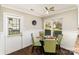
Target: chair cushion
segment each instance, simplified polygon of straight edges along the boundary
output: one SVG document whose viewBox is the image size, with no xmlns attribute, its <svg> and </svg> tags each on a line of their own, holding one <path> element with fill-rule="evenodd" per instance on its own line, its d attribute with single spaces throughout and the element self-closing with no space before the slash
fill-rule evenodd
<svg viewBox="0 0 79 59">
<path fill-rule="evenodd" d="M 40 42 L 36 42 L 35 41 L 34 46 L 42 46 Z"/>
</svg>

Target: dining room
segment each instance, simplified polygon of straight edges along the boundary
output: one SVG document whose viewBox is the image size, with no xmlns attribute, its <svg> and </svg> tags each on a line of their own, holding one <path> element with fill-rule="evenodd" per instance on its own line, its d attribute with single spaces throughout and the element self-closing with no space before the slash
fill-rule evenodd
<svg viewBox="0 0 79 59">
<path fill-rule="evenodd" d="M 0 30 L 0 37 L 1 39 L 0 52 L 1 50 L 0 54 L 7 55 L 74 55 L 74 47 L 76 40 L 76 39 L 78 35 L 78 6 L 75 4 L 1 4 L 0 7 L 0 14 L 2 17 L 0 19 L 0 23 L 4 25 L 0 25 L 1 29 Z"/>
</svg>

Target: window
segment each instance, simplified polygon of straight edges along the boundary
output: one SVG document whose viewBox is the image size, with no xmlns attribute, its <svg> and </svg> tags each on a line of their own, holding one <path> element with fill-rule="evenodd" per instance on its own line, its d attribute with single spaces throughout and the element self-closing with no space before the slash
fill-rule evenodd
<svg viewBox="0 0 79 59">
<path fill-rule="evenodd" d="M 53 36 L 58 37 L 59 34 L 62 34 L 62 23 L 58 21 L 55 21 L 53 24 Z"/>
<path fill-rule="evenodd" d="M 61 23 L 57 21 L 58 22 L 54 22 L 53 24 L 53 28 L 56 29 L 62 30 L 62 23 Z"/>
<path fill-rule="evenodd" d="M 49 36 L 47 35 L 51 36 L 51 30 L 45 30 L 45 36 Z"/>
<path fill-rule="evenodd" d="M 18 18 L 14 18 L 8 17 L 8 35 L 20 34 L 20 19 Z"/>
</svg>

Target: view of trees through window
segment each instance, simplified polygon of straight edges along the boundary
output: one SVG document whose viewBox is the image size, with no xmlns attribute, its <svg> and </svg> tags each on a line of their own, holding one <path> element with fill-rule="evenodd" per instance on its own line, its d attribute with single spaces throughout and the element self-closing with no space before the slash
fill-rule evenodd
<svg viewBox="0 0 79 59">
<path fill-rule="evenodd" d="M 8 34 L 11 35 L 16 34 L 20 34 L 20 19 L 18 18 L 14 18 L 8 17 L 8 21 L 9 19 L 8 24 L 9 22 L 8 27 Z"/>
</svg>

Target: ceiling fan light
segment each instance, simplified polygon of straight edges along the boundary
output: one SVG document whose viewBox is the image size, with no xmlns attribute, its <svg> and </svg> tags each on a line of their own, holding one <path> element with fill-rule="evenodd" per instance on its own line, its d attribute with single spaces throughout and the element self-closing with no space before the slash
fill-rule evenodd
<svg viewBox="0 0 79 59">
<path fill-rule="evenodd" d="M 46 10 L 46 14 L 49 14 L 48 10 L 47 12 Z"/>
<path fill-rule="evenodd" d="M 32 11 L 34 11 L 34 9 L 29 9 Z"/>
</svg>

